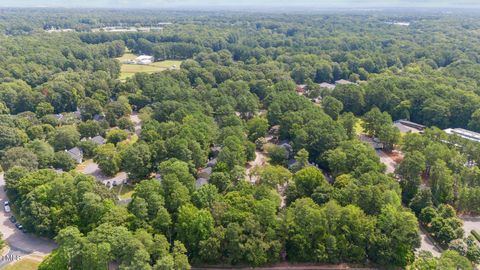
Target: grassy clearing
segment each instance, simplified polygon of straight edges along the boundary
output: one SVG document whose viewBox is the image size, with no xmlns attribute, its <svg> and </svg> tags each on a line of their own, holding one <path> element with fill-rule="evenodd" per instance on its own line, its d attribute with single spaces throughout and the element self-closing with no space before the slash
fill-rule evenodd
<svg viewBox="0 0 480 270">
<path fill-rule="evenodd" d="M 133 187 L 129 185 L 119 185 L 121 186 L 116 186 L 112 188 L 112 191 L 117 195 L 120 200 L 129 199 L 131 198 L 134 190 L 134 187 Z"/>
<path fill-rule="evenodd" d="M 38 269 L 39 264 L 40 266 L 41 261 L 30 258 L 24 258 L 17 262 L 15 262 L 3 268 L 3 270 L 34 270 Z"/>
<path fill-rule="evenodd" d="M 364 133 L 364 130 L 362 126 L 363 122 L 363 120 L 359 118 L 357 118 L 358 120 L 356 123 L 355 128 L 355 132 L 358 136 L 359 135 Z"/>
<path fill-rule="evenodd" d="M 174 66 L 177 68 L 179 68 L 182 62 L 177 60 L 166 60 L 164 61 L 155 62 L 149 65 L 124 64 L 121 64 L 121 69 L 120 80 L 124 81 L 128 78 L 133 76 L 136 73 L 142 72 L 147 73 L 151 73 L 160 72 L 168 69 Z M 121 62 L 130 59 L 134 59 L 138 56 L 130 52 L 126 52 L 122 57 L 115 58 Z"/>
</svg>

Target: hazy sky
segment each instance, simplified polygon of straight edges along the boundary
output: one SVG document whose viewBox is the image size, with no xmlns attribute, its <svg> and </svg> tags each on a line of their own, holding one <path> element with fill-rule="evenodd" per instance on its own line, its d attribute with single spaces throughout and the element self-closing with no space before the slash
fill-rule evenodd
<svg viewBox="0 0 480 270">
<path fill-rule="evenodd" d="M 480 0 L 288 0 L 287 0 L 0 0 L 0 6 L 7 7 L 80 7 L 125 8 L 161 8 L 186 7 L 232 6 L 233 7 L 238 6 L 242 7 L 257 6 L 286 7 L 284 6 L 300 6 L 321 8 L 350 7 L 389 7 L 387 6 L 401 7 L 480 7 Z"/>
</svg>

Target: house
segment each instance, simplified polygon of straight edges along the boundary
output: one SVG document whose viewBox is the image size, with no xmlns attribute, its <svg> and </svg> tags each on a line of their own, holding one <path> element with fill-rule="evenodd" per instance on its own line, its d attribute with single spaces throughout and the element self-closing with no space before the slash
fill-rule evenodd
<svg viewBox="0 0 480 270">
<path fill-rule="evenodd" d="M 398 120 L 398 122 L 406 126 L 407 126 L 423 131 L 426 127 L 426 126 L 416 123 L 406 120 L 401 119 L 403 120 Z"/>
<path fill-rule="evenodd" d="M 301 94 L 305 93 L 307 86 L 308 85 L 302 84 L 301 85 L 297 85 L 296 88 L 296 92 L 300 94 Z"/>
<path fill-rule="evenodd" d="M 98 145 L 101 145 L 105 144 L 106 140 L 106 139 L 101 136 L 97 135 L 99 136 L 96 136 L 90 139 L 93 142 Z"/>
<path fill-rule="evenodd" d="M 212 174 L 213 170 L 212 167 L 205 167 L 207 168 L 202 168 L 204 169 L 199 170 L 197 174 L 199 178 L 202 178 L 209 179 L 211 174 Z"/>
<path fill-rule="evenodd" d="M 291 157 L 293 154 L 294 153 L 293 148 L 288 142 L 289 141 L 283 141 L 281 142 L 280 142 L 279 146 L 283 148 L 287 151 L 288 155 L 288 157 Z"/>
<path fill-rule="evenodd" d="M 208 180 L 205 178 L 198 178 L 196 181 L 195 185 L 196 189 L 198 189 L 202 187 L 204 185 L 208 184 Z"/>
<path fill-rule="evenodd" d="M 394 126 L 398 128 L 399 129 L 401 133 L 423 133 L 423 132 L 426 127 L 420 124 L 415 123 L 410 121 L 404 120 L 398 120 L 394 122 Z"/>
<path fill-rule="evenodd" d="M 331 90 L 335 89 L 335 85 L 333 84 L 328 83 L 324 82 L 322 83 L 321 83 L 318 85 L 322 88 L 327 88 L 325 89 Z"/>
<path fill-rule="evenodd" d="M 353 82 L 347 80 L 341 79 L 342 80 L 338 80 L 334 83 L 337 85 L 341 85 L 354 84 Z"/>
<path fill-rule="evenodd" d="M 135 59 L 136 64 L 146 65 L 151 64 L 154 62 L 154 57 L 152 56 L 145 55 L 141 55 L 136 58 Z"/>
<path fill-rule="evenodd" d="M 83 152 L 80 148 L 76 147 L 75 147 L 71 149 L 66 152 L 78 163 L 82 163 L 83 159 Z"/>
<path fill-rule="evenodd" d="M 209 160 L 207 164 L 207 167 L 214 167 L 217 163 L 218 162 L 217 158 L 213 158 L 209 159 Z"/>
<path fill-rule="evenodd" d="M 444 130 L 447 134 L 454 135 L 456 135 L 465 139 L 476 142 L 480 142 L 480 133 L 475 132 L 460 128 L 449 128 Z"/>
</svg>

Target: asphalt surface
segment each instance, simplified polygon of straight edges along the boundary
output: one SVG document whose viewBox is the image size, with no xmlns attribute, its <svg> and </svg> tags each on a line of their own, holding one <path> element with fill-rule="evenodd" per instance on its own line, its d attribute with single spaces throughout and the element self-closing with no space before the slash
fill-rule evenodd
<svg viewBox="0 0 480 270">
<path fill-rule="evenodd" d="M 381 150 L 376 150 L 376 152 L 379 157 L 381 162 L 386 165 L 386 173 L 394 173 L 397 165 L 395 161 L 389 156 L 384 152 Z"/>
<path fill-rule="evenodd" d="M 463 221 L 463 227 L 465 235 L 465 236 L 469 236 L 470 235 L 472 230 L 474 230 L 480 233 L 480 216 L 469 216 L 465 215 L 460 217 Z"/>
<path fill-rule="evenodd" d="M 0 258 L 0 267 L 17 260 L 24 256 L 31 254 L 46 255 L 56 248 L 56 244 L 52 240 L 38 237 L 28 233 L 24 233 L 16 228 L 14 224 L 8 219 L 12 213 L 6 213 L 3 208 L 3 202 L 8 199 L 5 192 L 5 182 L 3 173 L 0 173 L 0 203 L 1 207 L 0 212 L 0 231 L 3 235 L 3 239 L 7 242 L 10 248 L 10 252 L 5 256 Z"/>
</svg>

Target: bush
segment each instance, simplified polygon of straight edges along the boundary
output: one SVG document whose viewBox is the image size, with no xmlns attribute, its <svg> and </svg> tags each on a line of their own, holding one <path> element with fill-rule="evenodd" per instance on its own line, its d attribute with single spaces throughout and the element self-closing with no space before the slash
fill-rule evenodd
<svg viewBox="0 0 480 270">
<path fill-rule="evenodd" d="M 69 171 L 75 168 L 76 164 L 76 162 L 67 152 L 63 151 L 60 151 L 55 153 L 54 158 L 52 164 L 53 167 L 57 169 L 61 169 L 64 171 Z"/>
<path fill-rule="evenodd" d="M 480 234 L 475 230 L 471 230 L 471 234 L 475 237 L 476 240 L 480 242 Z"/>
</svg>

